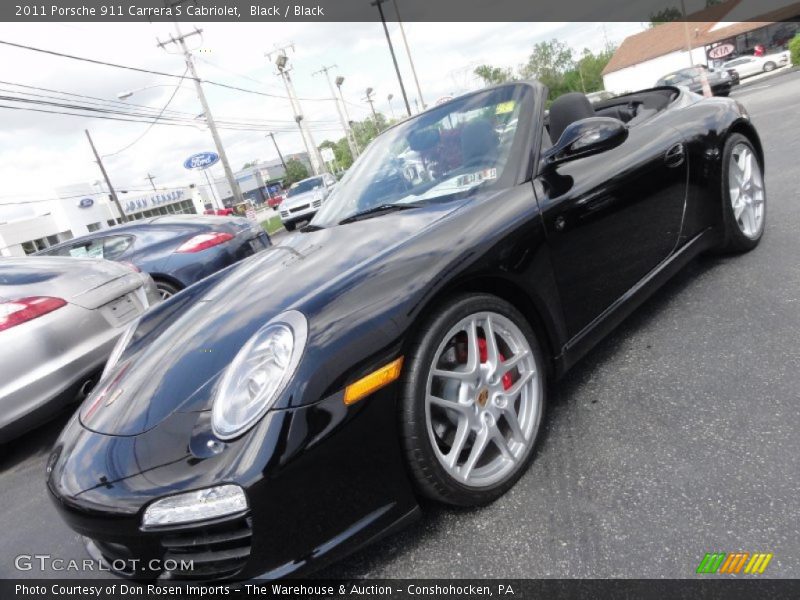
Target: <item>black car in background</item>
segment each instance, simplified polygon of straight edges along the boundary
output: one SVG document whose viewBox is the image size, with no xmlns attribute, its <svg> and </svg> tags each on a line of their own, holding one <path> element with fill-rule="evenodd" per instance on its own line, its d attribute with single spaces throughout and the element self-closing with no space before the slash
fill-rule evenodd
<svg viewBox="0 0 800 600">
<path fill-rule="evenodd" d="M 734 83 L 730 73 L 726 70 L 714 70 L 708 69 L 702 66 L 696 66 L 678 70 L 668 74 L 659 79 L 656 86 L 681 86 L 687 88 L 694 93 L 703 94 L 703 76 L 707 79 L 710 88 L 714 96 L 728 96 Z"/>
<path fill-rule="evenodd" d="M 41 255 L 101 258 L 129 263 L 152 276 L 163 298 L 170 297 L 182 289 L 217 271 L 270 246 L 270 238 L 258 224 L 244 218 L 189 215 L 170 215 L 149 218 L 97 231 L 48 248 L 36 254 Z"/>
</svg>

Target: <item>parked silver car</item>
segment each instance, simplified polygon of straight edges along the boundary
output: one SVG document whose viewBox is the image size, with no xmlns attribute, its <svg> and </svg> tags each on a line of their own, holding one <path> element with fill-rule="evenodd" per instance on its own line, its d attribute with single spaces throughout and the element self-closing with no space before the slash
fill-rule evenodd
<svg viewBox="0 0 800 600">
<path fill-rule="evenodd" d="M 332 175 L 326 173 L 302 180 L 292 185 L 288 191 L 284 200 L 279 207 L 281 220 L 285 228 L 290 231 L 294 230 L 298 222 L 310 220 L 319 209 L 331 192 L 337 181 Z"/>
<path fill-rule="evenodd" d="M 58 257 L 25 257 L 21 258 L 0 258 L 0 443 L 4 443 L 53 416 L 63 407 L 82 395 L 96 381 L 118 338 L 128 325 L 161 297 L 151 277 L 129 265 L 102 260 Z"/>
</svg>

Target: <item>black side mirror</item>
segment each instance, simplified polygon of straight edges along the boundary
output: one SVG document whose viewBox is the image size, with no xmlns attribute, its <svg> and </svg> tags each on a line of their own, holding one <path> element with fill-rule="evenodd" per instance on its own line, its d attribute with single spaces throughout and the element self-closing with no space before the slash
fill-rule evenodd
<svg viewBox="0 0 800 600">
<path fill-rule="evenodd" d="M 628 128 L 623 122 L 617 119 L 608 117 L 590 117 L 572 123 L 566 128 L 554 146 L 546 151 L 543 158 L 545 165 L 553 165 L 579 158 L 596 154 L 618 146 L 625 141 L 628 135 Z"/>
</svg>

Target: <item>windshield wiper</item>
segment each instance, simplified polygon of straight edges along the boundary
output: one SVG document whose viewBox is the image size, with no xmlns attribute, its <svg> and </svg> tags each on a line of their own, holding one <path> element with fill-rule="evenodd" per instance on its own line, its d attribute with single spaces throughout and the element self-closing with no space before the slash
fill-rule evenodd
<svg viewBox="0 0 800 600">
<path fill-rule="evenodd" d="M 423 203 L 418 203 L 411 202 L 409 203 L 390 203 L 378 205 L 349 216 L 339 221 L 338 225 L 350 223 L 368 218 L 372 216 L 424 206 Z"/>
</svg>

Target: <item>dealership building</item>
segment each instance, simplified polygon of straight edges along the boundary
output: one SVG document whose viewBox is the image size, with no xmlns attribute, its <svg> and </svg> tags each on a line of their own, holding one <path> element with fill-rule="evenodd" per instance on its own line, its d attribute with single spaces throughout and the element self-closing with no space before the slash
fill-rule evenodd
<svg viewBox="0 0 800 600">
<path fill-rule="evenodd" d="M 24 256 L 66 240 L 111 227 L 122 222 L 118 209 L 109 197 L 107 192 L 89 184 L 78 184 L 57 189 L 54 199 L 18 204 L 28 210 L 27 214 L 0 222 L 0 256 Z M 161 215 L 202 213 L 206 195 L 194 186 L 158 190 L 148 193 L 119 193 L 118 197 L 124 214 L 128 221 Z"/>
<path fill-rule="evenodd" d="M 800 30 L 800 2 L 772 10 L 767 10 L 775 1 L 766 0 L 759 6 L 764 12 L 752 20 L 753 3 L 740 0 L 729 0 L 688 16 L 690 22 L 666 22 L 626 38 L 617 49 L 602 73 L 605 90 L 618 94 L 653 87 L 658 79 L 674 71 L 694 65 L 706 65 L 713 68 L 737 57 L 754 54 L 756 46 L 763 46 L 767 55 L 785 50 L 789 42 Z"/>
<path fill-rule="evenodd" d="M 279 194 L 281 189 L 280 183 L 285 178 L 285 170 L 280 158 L 268 161 L 257 161 L 251 166 L 234 173 L 234 177 L 238 184 L 245 200 L 252 202 L 256 207 L 264 204 L 271 195 Z M 215 203 L 214 208 L 220 205 L 229 206 L 234 205 L 234 196 L 226 178 L 217 178 L 214 182 L 213 191 Z M 296 160 L 303 164 L 310 174 L 313 173 L 310 161 L 306 152 L 290 154 L 284 156 L 285 161 Z"/>
</svg>

